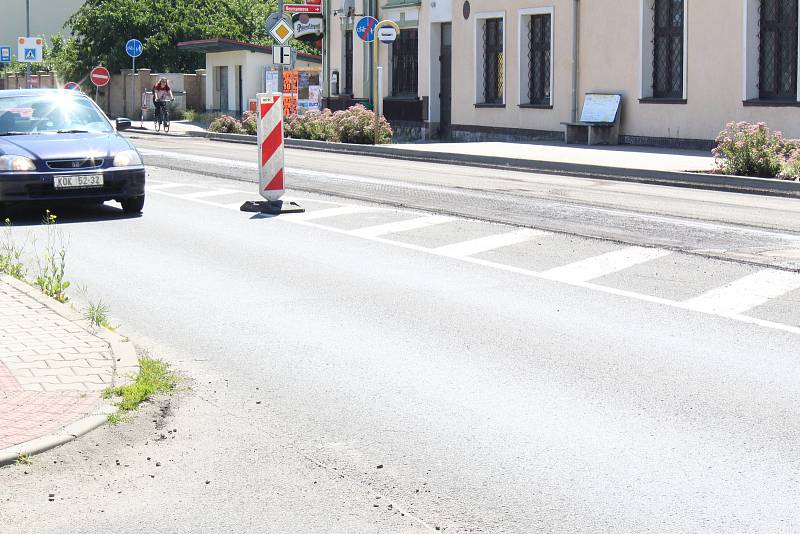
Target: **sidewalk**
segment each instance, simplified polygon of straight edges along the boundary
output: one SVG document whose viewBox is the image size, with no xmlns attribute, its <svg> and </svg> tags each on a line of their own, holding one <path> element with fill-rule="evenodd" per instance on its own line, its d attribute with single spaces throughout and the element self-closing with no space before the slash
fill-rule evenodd
<svg viewBox="0 0 800 534">
<path fill-rule="evenodd" d="M 671 171 L 709 171 L 715 168 L 714 159 L 709 151 L 634 146 L 630 145 L 600 146 L 569 145 L 557 142 L 525 143 L 493 142 L 466 142 L 462 143 L 448 142 L 386 145 L 389 149 L 409 150 L 442 154 L 453 154 L 540 161 L 632 169 Z"/>
<path fill-rule="evenodd" d="M 116 334 L 101 329 L 94 331 L 68 307 L 42 295 L 39 290 L 5 275 L 0 275 L 0 465 L 14 461 L 21 454 L 34 454 L 67 442 L 103 424 L 114 408 L 102 399 L 102 391 L 139 373 L 134 347 Z"/>
</svg>

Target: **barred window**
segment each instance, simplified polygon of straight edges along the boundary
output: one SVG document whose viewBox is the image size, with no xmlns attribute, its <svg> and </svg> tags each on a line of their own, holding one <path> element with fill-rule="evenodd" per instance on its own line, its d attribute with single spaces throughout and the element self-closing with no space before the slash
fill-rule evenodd
<svg viewBox="0 0 800 534">
<path fill-rule="evenodd" d="M 759 98 L 769 100 L 797 100 L 797 60 L 798 38 L 798 0 L 762 0 L 760 5 L 759 70 Z"/>
<path fill-rule="evenodd" d="M 536 105 L 551 105 L 551 55 L 552 23 L 551 14 L 531 15 L 528 21 L 528 38 L 529 42 L 528 57 L 528 70 L 529 74 L 528 85 L 528 103 Z"/>
<path fill-rule="evenodd" d="M 504 77 L 503 66 L 504 59 L 503 54 L 503 18 L 490 18 L 483 21 L 483 103 L 492 104 L 498 104 L 503 103 L 503 81 Z"/>
<path fill-rule="evenodd" d="M 418 33 L 417 29 L 407 29 L 401 31 L 392 45 L 391 53 L 392 69 L 392 96 L 417 96 L 418 86 Z"/>
<path fill-rule="evenodd" d="M 345 47 L 345 74 L 343 94 L 349 95 L 353 94 L 353 30 L 346 30 L 344 35 Z"/>
<path fill-rule="evenodd" d="M 684 0 L 653 0 L 653 98 L 683 98 L 684 93 L 683 82 L 684 64 Z"/>
</svg>

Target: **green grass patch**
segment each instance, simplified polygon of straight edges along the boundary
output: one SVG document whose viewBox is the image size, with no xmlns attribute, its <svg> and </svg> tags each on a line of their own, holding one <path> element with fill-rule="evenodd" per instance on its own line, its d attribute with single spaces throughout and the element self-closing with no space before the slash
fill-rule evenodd
<svg viewBox="0 0 800 534">
<path fill-rule="evenodd" d="M 33 460 L 31 455 L 27 453 L 20 453 L 15 461 L 16 465 L 31 465 L 33 464 Z"/>
<path fill-rule="evenodd" d="M 116 424 L 125 420 L 125 415 L 138 409 L 139 405 L 155 395 L 162 393 L 168 393 L 175 389 L 178 382 L 178 376 L 171 371 L 169 365 L 163 361 L 146 355 L 139 358 L 140 371 L 134 382 L 128 385 L 106 389 L 103 393 L 103 397 L 107 399 L 115 399 L 114 405 L 118 408 L 117 412 L 109 416 L 109 423 Z"/>
</svg>

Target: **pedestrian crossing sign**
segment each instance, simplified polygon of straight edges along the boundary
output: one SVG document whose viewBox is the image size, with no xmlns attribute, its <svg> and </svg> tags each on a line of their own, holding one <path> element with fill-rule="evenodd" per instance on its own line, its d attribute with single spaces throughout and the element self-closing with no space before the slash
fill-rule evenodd
<svg viewBox="0 0 800 534">
<path fill-rule="evenodd" d="M 44 42 L 42 38 L 38 37 L 19 37 L 18 42 L 18 52 L 17 56 L 19 61 L 29 63 L 37 63 L 43 61 L 43 46 Z"/>
</svg>

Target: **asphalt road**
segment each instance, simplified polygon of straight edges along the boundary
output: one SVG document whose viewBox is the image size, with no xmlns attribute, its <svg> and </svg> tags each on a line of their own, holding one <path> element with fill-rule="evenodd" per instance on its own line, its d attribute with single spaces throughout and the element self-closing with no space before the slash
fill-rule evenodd
<svg viewBox="0 0 800 534">
<path fill-rule="evenodd" d="M 255 195 L 251 184 L 153 167 L 145 216 L 128 219 L 112 206 L 87 211 L 65 210 L 59 218 L 69 242 L 69 278 L 109 305 L 122 331 L 187 375 L 187 389 L 151 407 L 132 425 L 105 429 L 37 458 L 33 466 L 0 469 L 0 523 L 14 532 L 64 532 L 79 523 L 85 532 L 409 532 L 443 530 L 450 532 L 788 532 L 800 530 L 799 385 L 800 273 L 658 248 L 498 224 L 302 192 L 289 193 L 309 210 L 305 215 L 271 218 L 238 212 L 236 205 Z M 737 203 L 747 221 L 719 210 L 732 240 L 758 229 L 791 243 L 795 236 L 754 205 L 766 201 L 698 191 L 708 204 Z M 42 231 L 33 212 L 20 212 L 15 232 L 33 237 Z M 797 204 L 772 198 L 778 211 L 793 213 Z M 677 200 L 660 202 L 663 217 L 680 217 L 665 208 Z M 620 195 L 633 203 L 635 191 Z"/>
</svg>

